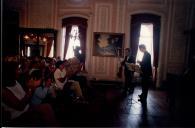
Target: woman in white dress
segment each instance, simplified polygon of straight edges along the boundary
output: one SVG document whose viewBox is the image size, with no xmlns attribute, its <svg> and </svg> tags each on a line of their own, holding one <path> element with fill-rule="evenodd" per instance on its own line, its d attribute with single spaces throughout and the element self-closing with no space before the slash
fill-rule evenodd
<svg viewBox="0 0 195 128">
<path fill-rule="evenodd" d="M 19 71 L 18 64 L 15 62 L 5 62 L 7 63 L 3 63 L 3 78 L 2 85 L 3 83 L 2 94 L 2 104 L 1 108 L 7 113 L 5 122 L 3 122 L 4 127 L 5 126 L 58 126 L 58 124 L 55 118 L 54 113 L 50 105 L 48 104 L 43 104 L 31 107 L 29 104 L 31 99 L 32 93 L 30 89 L 26 92 L 24 90 L 20 84 L 17 80 L 17 79 L 19 75 Z"/>
</svg>

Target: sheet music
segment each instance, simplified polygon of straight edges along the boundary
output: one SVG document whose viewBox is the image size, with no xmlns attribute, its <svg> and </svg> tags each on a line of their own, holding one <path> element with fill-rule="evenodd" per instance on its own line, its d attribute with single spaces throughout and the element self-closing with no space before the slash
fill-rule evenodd
<svg viewBox="0 0 195 128">
<path fill-rule="evenodd" d="M 141 73 L 141 71 L 140 66 L 133 63 L 126 63 L 128 62 L 125 63 L 126 65 L 130 71 L 134 71 L 140 73 Z"/>
</svg>

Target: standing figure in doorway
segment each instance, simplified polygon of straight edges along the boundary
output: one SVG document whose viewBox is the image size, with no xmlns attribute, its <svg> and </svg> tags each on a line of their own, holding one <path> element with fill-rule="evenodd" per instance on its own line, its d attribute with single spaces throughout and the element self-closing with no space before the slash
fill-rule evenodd
<svg viewBox="0 0 195 128">
<path fill-rule="evenodd" d="M 130 52 L 130 48 L 126 48 L 125 51 L 125 57 L 124 59 L 121 63 L 122 66 L 124 66 L 124 70 L 125 82 L 125 94 L 126 92 L 133 93 L 133 90 L 134 88 L 132 84 L 132 80 L 134 72 L 129 70 L 128 65 L 127 67 L 126 63 L 135 63 L 135 58 Z"/>
<path fill-rule="evenodd" d="M 150 53 L 146 50 L 146 46 L 142 44 L 140 45 L 139 46 L 139 50 L 144 53 L 142 60 L 143 61 L 138 61 L 139 65 L 140 63 L 141 68 L 142 86 L 142 94 L 138 96 L 140 97 L 139 101 L 143 102 L 142 103 L 147 101 L 147 96 L 150 82 L 152 78 L 152 68 L 151 61 L 151 57 Z"/>
</svg>

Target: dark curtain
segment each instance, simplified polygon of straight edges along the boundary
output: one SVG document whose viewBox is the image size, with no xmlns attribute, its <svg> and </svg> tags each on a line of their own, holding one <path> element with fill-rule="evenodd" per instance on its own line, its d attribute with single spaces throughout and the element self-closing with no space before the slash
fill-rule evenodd
<svg viewBox="0 0 195 128">
<path fill-rule="evenodd" d="M 86 27 L 79 26 L 80 40 L 81 45 L 81 49 L 82 53 L 86 53 Z"/>
<path fill-rule="evenodd" d="M 131 28 L 132 32 L 131 30 L 131 43 L 130 41 L 131 45 L 130 43 L 131 48 L 131 52 L 135 59 L 136 59 L 137 52 L 138 48 L 139 40 L 141 25 L 141 22 L 139 22 L 135 20 L 136 21 L 132 21 Z M 135 60 L 134 61 L 135 63 Z"/>
<path fill-rule="evenodd" d="M 19 39 L 20 51 L 20 56 L 22 56 L 22 52 L 23 50 L 23 54 L 24 56 L 26 52 L 25 49 L 25 44 L 23 39 L 24 35 L 22 32 L 19 36 L 20 40 Z"/>
<path fill-rule="evenodd" d="M 82 55 L 83 55 L 80 61 L 81 61 L 83 62 L 80 62 L 84 64 L 83 66 L 83 70 L 85 70 L 85 64 L 86 51 L 86 30 L 87 30 L 86 26 L 79 26 L 80 39 L 81 47 Z"/>
<path fill-rule="evenodd" d="M 154 33 L 153 40 L 153 44 L 154 56 L 153 65 L 155 69 L 155 73 L 154 71 L 155 74 L 153 75 L 154 77 L 154 83 L 156 83 L 157 75 L 158 62 L 159 58 L 159 49 L 160 35 L 160 18 L 157 18 L 155 22 L 154 21 L 153 35 Z"/>
<path fill-rule="evenodd" d="M 67 51 L 69 44 L 70 34 L 72 26 L 73 25 L 67 25 L 66 28 L 65 41 L 64 54 L 64 59 L 65 59 Z"/>
<path fill-rule="evenodd" d="M 157 70 L 158 66 L 159 50 L 160 34 L 160 23 L 161 17 L 157 15 L 151 14 L 134 14 L 136 15 L 132 15 L 131 26 L 131 42 L 130 42 L 133 55 L 135 55 L 136 56 L 138 48 L 140 32 L 141 23 L 152 23 L 154 27 L 153 30 L 153 42 L 154 56 L 153 65 L 155 68 L 155 74 L 153 74 L 154 76 L 154 82 L 156 82 Z"/>
<path fill-rule="evenodd" d="M 79 17 L 68 17 L 70 18 L 66 18 L 62 20 L 62 26 L 65 27 L 66 27 L 65 45 L 64 54 L 64 58 L 66 55 L 66 54 L 68 46 L 69 38 L 69 34 L 71 30 L 71 28 L 73 25 L 77 25 L 79 27 L 80 39 L 82 53 L 85 55 L 86 51 L 86 37 L 87 23 L 87 19 Z"/>
</svg>

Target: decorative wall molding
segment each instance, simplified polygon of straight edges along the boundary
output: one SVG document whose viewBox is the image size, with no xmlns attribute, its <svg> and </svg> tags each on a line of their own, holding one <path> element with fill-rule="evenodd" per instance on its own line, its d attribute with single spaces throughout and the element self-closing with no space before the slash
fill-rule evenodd
<svg viewBox="0 0 195 128">
<path fill-rule="evenodd" d="M 116 30 L 115 31 L 120 33 L 124 33 L 125 31 L 124 27 L 125 29 L 125 21 L 126 17 L 125 19 L 126 13 L 126 3 L 125 5 L 126 0 L 117 0 L 117 6 L 116 4 L 117 7 L 116 12 L 118 13 L 115 14 L 116 18 Z"/>
<path fill-rule="evenodd" d="M 93 12 L 97 15 L 94 15 L 94 31 L 97 32 L 111 32 L 112 26 L 112 4 L 100 3 L 99 3 L 95 5 L 95 12 Z"/>
<path fill-rule="evenodd" d="M 61 24 L 62 26 L 61 21 L 62 19 L 67 17 L 76 16 L 80 17 L 87 18 L 87 19 L 93 15 L 90 8 L 84 8 L 80 9 L 59 9 L 58 12 L 58 18 L 57 23 L 58 21 L 57 26 L 59 28 L 61 28 Z"/>
<path fill-rule="evenodd" d="M 55 29 L 57 29 L 57 25 L 58 13 L 58 0 L 54 0 L 54 6 L 53 4 L 54 8 L 53 11 L 54 9 L 54 14 L 53 12 L 54 16 L 53 14 L 54 21 L 53 25 Z"/>
<path fill-rule="evenodd" d="M 170 62 L 168 65 L 169 68 L 168 69 L 167 73 L 169 73 L 178 74 L 178 75 L 183 73 L 184 72 L 183 67 L 184 67 L 184 63 L 176 62 Z"/>
<path fill-rule="evenodd" d="M 134 4 L 156 4 L 163 5 L 167 3 L 167 0 L 128 0 L 128 3 L 129 5 Z"/>
<path fill-rule="evenodd" d="M 62 14 L 60 13 L 69 12 L 87 12 L 87 13 L 91 12 L 91 8 L 65 8 L 63 9 L 58 9 L 59 13 L 60 16 Z"/>
<path fill-rule="evenodd" d="M 74 9 L 74 7 L 78 8 L 79 7 L 83 7 L 90 6 L 91 0 L 59 0 L 60 6 L 59 5 L 60 8 L 67 7 L 73 7 Z"/>
<path fill-rule="evenodd" d="M 29 8 L 28 9 L 28 21 L 29 19 L 28 23 L 28 27 L 43 28 L 51 28 L 52 26 L 52 15 L 51 15 L 53 10 L 52 9 L 52 0 L 47 0 L 41 1 L 43 0 L 35 0 L 31 1 L 29 0 L 28 3 Z"/>
<path fill-rule="evenodd" d="M 94 16 L 94 32 L 111 32 L 112 30 L 112 23 L 113 13 L 112 15 L 113 9 L 113 5 L 109 3 L 96 3 L 95 6 L 95 12 L 93 13 L 97 14 Z M 94 70 L 92 70 L 92 74 L 93 74 L 97 77 L 104 77 L 105 79 L 108 78 L 108 75 L 111 75 L 107 69 L 110 69 L 110 67 L 109 63 L 111 58 L 109 57 L 102 57 L 92 56 L 92 65 Z M 91 44 L 91 48 L 93 48 L 93 44 L 92 42 Z M 91 41 L 93 42 L 93 40 Z"/>
<path fill-rule="evenodd" d="M 186 38 L 184 34 L 184 30 L 185 30 L 187 26 L 186 27 L 187 12 L 186 5 L 188 4 L 182 4 L 182 6 L 175 6 L 174 9 L 174 14 L 173 21 L 174 21 L 172 25 L 172 30 L 174 34 L 172 34 L 172 41 L 169 43 L 171 43 L 169 47 L 170 47 L 169 57 L 168 62 L 168 71 L 174 73 L 182 73 L 183 69 L 184 70 L 185 54 L 187 53 L 186 50 L 187 45 L 186 44 Z M 181 4 L 177 2 L 179 1 L 175 1 L 175 5 Z M 176 66 L 173 66 L 174 65 Z"/>
<path fill-rule="evenodd" d="M 94 60 L 95 64 L 94 62 L 95 72 L 95 74 L 99 74 L 100 75 L 108 73 L 107 72 L 106 67 L 107 69 L 106 62 L 106 58 L 102 57 L 95 57 L 95 62 Z"/>
</svg>

